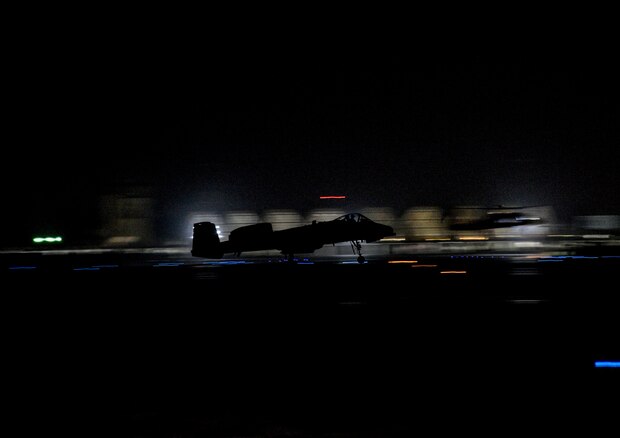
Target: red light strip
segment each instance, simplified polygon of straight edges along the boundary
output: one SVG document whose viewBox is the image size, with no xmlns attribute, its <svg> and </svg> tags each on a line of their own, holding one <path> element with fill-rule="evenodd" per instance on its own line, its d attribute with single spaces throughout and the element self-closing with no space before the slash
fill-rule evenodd
<svg viewBox="0 0 620 438">
<path fill-rule="evenodd" d="M 347 197 L 345 196 L 321 196 L 318 198 L 323 199 L 344 199 Z"/>
</svg>

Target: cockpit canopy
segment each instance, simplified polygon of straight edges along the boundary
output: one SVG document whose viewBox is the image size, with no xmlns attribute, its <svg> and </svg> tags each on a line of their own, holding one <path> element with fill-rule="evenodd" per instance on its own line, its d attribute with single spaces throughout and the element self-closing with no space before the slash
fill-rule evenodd
<svg viewBox="0 0 620 438">
<path fill-rule="evenodd" d="M 348 213 L 333 220 L 337 221 L 350 222 L 355 223 L 368 222 L 372 222 L 372 221 L 363 215 L 359 213 Z"/>
</svg>

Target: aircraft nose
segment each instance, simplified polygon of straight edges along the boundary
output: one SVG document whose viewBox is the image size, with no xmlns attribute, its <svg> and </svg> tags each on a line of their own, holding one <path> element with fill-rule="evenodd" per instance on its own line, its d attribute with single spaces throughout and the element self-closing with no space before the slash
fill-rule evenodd
<svg viewBox="0 0 620 438">
<path fill-rule="evenodd" d="M 395 235 L 395 233 L 392 227 L 386 225 L 382 225 L 383 229 L 384 230 L 382 230 L 386 237 L 387 236 L 391 236 Z"/>
</svg>

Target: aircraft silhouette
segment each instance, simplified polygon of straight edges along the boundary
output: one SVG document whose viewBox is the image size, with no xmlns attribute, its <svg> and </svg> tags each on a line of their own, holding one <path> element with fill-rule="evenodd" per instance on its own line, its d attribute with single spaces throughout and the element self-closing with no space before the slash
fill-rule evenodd
<svg viewBox="0 0 620 438">
<path fill-rule="evenodd" d="M 195 223 L 193 227 L 193 240 L 191 254 L 196 257 L 211 258 L 222 258 L 224 254 L 231 253 L 239 255 L 243 252 L 274 249 L 279 250 L 292 262 L 294 254 L 313 252 L 326 244 L 334 244 L 340 242 L 351 242 L 352 248 L 358 255 L 358 263 L 364 263 L 365 259 L 361 253 L 361 241 L 374 242 L 384 237 L 395 235 L 392 227 L 377 223 L 358 213 L 349 213 L 330 221 L 318 222 L 313 220 L 312 224 L 277 231 L 273 231 L 271 223 L 260 223 L 241 227 L 231 231 L 228 241 L 221 242 L 217 233 L 215 224 L 208 222 Z"/>
<path fill-rule="evenodd" d="M 539 217 L 533 216 L 520 212 L 511 210 L 519 210 L 529 208 L 529 206 L 517 207 L 505 207 L 500 205 L 495 207 L 470 207 L 473 209 L 480 209 L 487 210 L 485 215 L 475 219 L 462 222 L 454 222 L 449 225 L 450 230 L 480 230 L 511 227 L 525 225 L 535 225 L 544 223 L 543 219 Z"/>
</svg>

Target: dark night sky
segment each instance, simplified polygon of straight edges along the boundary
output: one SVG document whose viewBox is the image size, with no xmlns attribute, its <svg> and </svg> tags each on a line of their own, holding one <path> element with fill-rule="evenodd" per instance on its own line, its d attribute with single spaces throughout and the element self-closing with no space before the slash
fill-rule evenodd
<svg viewBox="0 0 620 438">
<path fill-rule="evenodd" d="M 357 205 L 402 208 L 420 205 L 448 206 L 458 204 L 542 204 L 555 206 L 561 216 L 584 214 L 620 214 L 618 153 L 618 69 L 610 52 L 594 40 L 578 45 L 556 38 L 542 44 L 483 47 L 450 41 L 445 45 L 431 45 L 412 40 L 324 39 L 254 38 L 251 34 L 223 39 L 207 33 L 200 38 L 142 35 L 120 38 L 89 38 L 84 42 L 70 33 L 47 39 L 35 39 L 25 51 L 19 51 L 12 66 L 6 151 L 2 191 L 13 214 L 2 220 L 24 229 L 47 219 L 75 226 L 95 220 L 100 195 L 130 183 L 149 185 L 161 211 L 170 214 L 197 205 L 221 208 L 312 208 L 320 194 L 347 194 Z"/>
</svg>

